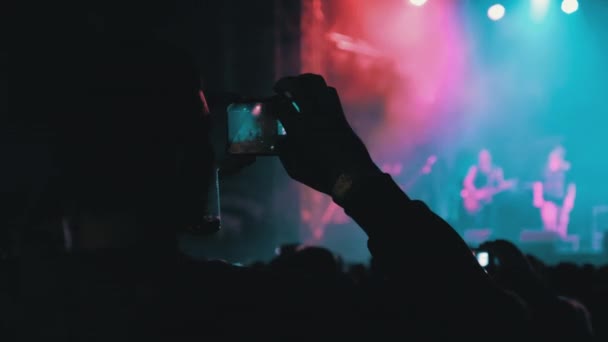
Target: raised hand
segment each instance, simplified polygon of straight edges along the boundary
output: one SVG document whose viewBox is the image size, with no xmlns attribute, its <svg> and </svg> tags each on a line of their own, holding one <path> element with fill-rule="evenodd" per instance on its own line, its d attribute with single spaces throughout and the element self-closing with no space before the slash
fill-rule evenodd
<svg viewBox="0 0 608 342">
<path fill-rule="evenodd" d="M 338 179 L 344 175 L 360 177 L 370 173 L 380 172 L 372 160 L 365 146 L 346 120 L 338 94 L 334 88 L 328 87 L 321 75 L 305 74 L 297 77 L 287 77 L 278 81 L 274 89 L 277 94 L 270 105 L 284 126 L 287 134 L 285 138 L 279 145 L 279 156 L 288 174 L 294 179 L 323 193 L 332 195 Z"/>
</svg>

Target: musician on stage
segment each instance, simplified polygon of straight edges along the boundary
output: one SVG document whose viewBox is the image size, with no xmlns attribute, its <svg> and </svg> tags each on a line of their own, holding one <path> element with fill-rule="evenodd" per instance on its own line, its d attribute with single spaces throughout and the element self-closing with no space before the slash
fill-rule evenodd
<svg viewBox="0 0 608 342">
<path fill-rule="evenodd" d="M 541 181 L 534 183 L 534 206 L 540 209 L 541 219 L 543 224 L 544 230 L 556 232 L 559 236 L 563 238 L 567 236 L 568 225 L 571 211 L 573 208 L 576 195 L 576 184 L 567 182 L 567 173 L 570 169 L 570 163 L 565 160 L 565 149 L 559 145 L 551 151 L 548 157 Z"/>
<path fill-rule="evenodd" d="M 493 164 L 491 153 L 486 149 L 482 149 L 478 155 L 478 160 L 477 164 L 470 167 L 464 180 L 463 189 L 461 193 L 465 210 L 470 215 L 473 220 L 474 228 L 491 228 L 495 227 L 495 223 L 496 209 L 492 202 L 494 196 L 511 185 L 510 182 L 505 181 L 502 168 Z"/>
</svg>

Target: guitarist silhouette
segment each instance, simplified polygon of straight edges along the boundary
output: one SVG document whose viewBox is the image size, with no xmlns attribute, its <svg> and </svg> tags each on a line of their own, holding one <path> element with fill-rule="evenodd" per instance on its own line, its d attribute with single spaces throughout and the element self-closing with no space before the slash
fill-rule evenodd
<svg viewBox="0 0 608 342">
<path fill-rule="evenodd" d="M 512 188 L 515 184 L 515 180 L 505 180 L 502 168 L 494 165 L 492 161 L 492 157 L 490 153 L 487 149 L 483 149 L 479 152 L 477 164 L 470 167 L 464 180 L 463 189 L 460 194 L 463 199 L 463 206 L 467 213 L 473 217 L 476 228 L 490 228 L 494 226 L 495 207 L 492 204 L 495 195 L 501 192 Z"/>
</svg>

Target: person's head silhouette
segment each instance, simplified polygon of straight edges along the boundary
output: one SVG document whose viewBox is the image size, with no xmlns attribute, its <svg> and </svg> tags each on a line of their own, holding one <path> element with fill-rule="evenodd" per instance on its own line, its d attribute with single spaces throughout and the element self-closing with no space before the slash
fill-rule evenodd
<svg viewBox="0 0 608 342">
<path fill-rule="evenodd" d="M 139 245 L 156 247 L 174 242 L 176 229 L 198 224 L 203 220 L 206 192 L 212 172 L 213 152 L 208 137 L 208 110 L 199 89 L 199 76 L 188 55 L 177 49 L 155 40 L 126 41 L 112 38 L 101 38 L 88 42 L 77 51 L 77 63 L 63 66 L 63 79 L 44 96 L 51 99 L 43 112 L 37 115 L 52 137 L 49 141 L 56 154 L 61 174 L 54 182 L 59 183 L 60 192 L 54 200 L 61 203 L 61 209 L 55 212 L 72 247 L 76 249 L 104 249 Z"/>
</svg>

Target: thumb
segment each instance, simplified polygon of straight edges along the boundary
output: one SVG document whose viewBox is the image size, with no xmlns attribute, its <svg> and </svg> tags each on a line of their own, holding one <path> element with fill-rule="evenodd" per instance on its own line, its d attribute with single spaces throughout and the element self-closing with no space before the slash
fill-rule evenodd
<svg viewBox="0 0 608 342">
<path fill-rule="evenodd" d="M 269 113 L 275 118 L 279 120 L 285 129 L 286 133 L 289 134 L 295 130 L 296 126 L 295 121 L 300 115 L 298 108 L 292 101 L 285 97 L 280 95 L 274 95 L 271 99 L 266 105 Z"/>
</svg>

